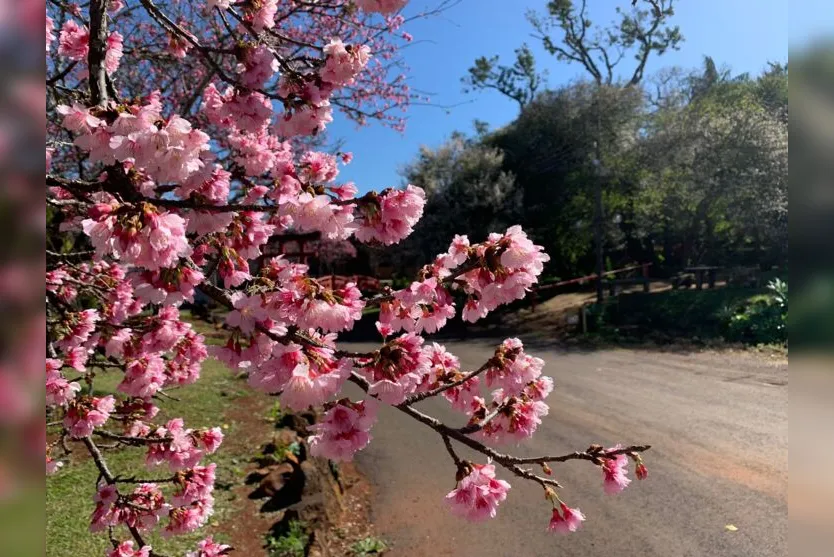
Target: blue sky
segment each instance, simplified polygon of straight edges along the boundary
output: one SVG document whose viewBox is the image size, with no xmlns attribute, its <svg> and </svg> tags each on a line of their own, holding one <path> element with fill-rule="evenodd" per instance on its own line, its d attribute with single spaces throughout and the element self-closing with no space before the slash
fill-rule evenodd
<svg viewBox="0 0 834 557">
<path fill-rule="evenodd" d="M 511 122 L 518 113 L 517 104 L 495 92 L 463 93 L 460 81 L 475 58 L 482 55 L 499 55 L 510 63 L 515 48 L 525 41 L 533 48 L 539 67 L 549 71 L 548 85 L 555 87 L 583 75 L 581 67 L 560 62 L 544 52 L 531 34 L 524 15 L 528 8 L 542 10 L 547 0 L 464 0 L 438 17 L 412 22 L 404 28 L 420 42 L 404 50 L 404 57 L 411 69 L 409 75 L 412 88 L 431 93 L 432 102 L 450 109 L 414 105 L 409 111 L 407 129 L 402 134 L 375 124 L 359 129 L 337 114 L 329 130 L 331 137 L 346 139 L 345 149 L 354 152 L 354 161 L 343 169 L 340 179 L 354 181 L 362 192 L 402 184 L 397 170 L 413 158 L 421 145 L 439 146 L 455 129 L 471 133 L 474 119 L 485 120 L 493 129 Z M 768 61 L 787 61 L 789 34 L 794 44 L 804 38 L 834 27 L 834 13 L 828 0 L 802 0 L 804 10 L 792 10 L 789 18 L 787 0 L 678 0 L 674 22 L 680 26 L 685 39 L 679 51 L 652 58 L 647 67 L 647 75 L 667 66 L 700 67 L 704 55 L 711 55 L 719 65 L 727 64 L 734 74 L 761 71 Z M 629 0 L 590 0 L 590 18 L 595 23 L 608 23 L 614 19 L 616 6 L 629 6 Z M 404 14 L 414 13 L 440 0 L 412 0 Z"/>
</svg>

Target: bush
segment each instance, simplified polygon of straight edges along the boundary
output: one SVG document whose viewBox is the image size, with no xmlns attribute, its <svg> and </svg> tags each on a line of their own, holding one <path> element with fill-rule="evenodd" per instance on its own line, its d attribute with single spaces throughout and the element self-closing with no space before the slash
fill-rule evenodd
<svg viewBox="0 0 834 557">
<path fill-rule="evenodd" d="M 768 283 L 768 294 L 751 298 L 745 303 L 725 310 L 725 328 L 724 337 L 729 341 L 756 344 L 770 344 L 777 343 L 782 344 L 787 342 L 788 288 L 787 283 L 777 278 Z"/>
<path fill-rule="evenodd" d="M 782 344 L 787 342 L 787 283 L 779 279 L 771 280 L 765 292 L 744 288 L 728 288 L 704 290 L 674 290 L 657 293 L 633 293 L 606 300 L 603 304 L 591 304 L 587 311 L 587 322 L 589 331 L 607 337 L 617 337 L 652 338 L 656 340 L 721 338 L 727 341 L 749 344 Z"/>
</svg>

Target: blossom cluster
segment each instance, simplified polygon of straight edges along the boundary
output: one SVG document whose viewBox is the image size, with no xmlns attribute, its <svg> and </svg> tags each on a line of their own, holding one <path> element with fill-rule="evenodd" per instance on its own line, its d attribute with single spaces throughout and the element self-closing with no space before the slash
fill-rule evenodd
<svg viewBox="0 0 834 557">
<path fill-rule="evenodd" d="M 372 439 L 369 432 L 377 417 L 377 403 L 374 398 L 354 403 L 347 399 L 341 400 L 333 404 L 326 405 L 326 410 L 322 420 L 313 426 L 313 434 L 308 439 L 311 455 L 326 458 L 335 461 L 351 460 L 354 454 L 368 445 Z"/>
<path fill-rule="evenodd" d="M 46 402 L 51 422 L 60 428 L 46 446 L 46 473 L 57 474 L 65 463 L 57 452 L 68 443 L 84 444 L 99 470 L 90 519 L 91 531 L 108 531 L 114 543 L 108 557 L 149 557 L 154 554 L 140 535 L 159 528 L 164 536 L 188 534 L 203 526 L 214 511 L 215 464 L 208 461 L 224 440 L 220 427 L 192 427 L 156 406 L 169 390 L 196 382 L 209 355 L 246 377 L 251 387 L 278 396 L 282 405 L 294 411 L 323 406 L 324 410 L 307 441 L 312 456 L 347 461 L 367 446 L 381 404 L 408 410 L 423 398 L 439 395 L 467 422 L 454 431 L 457 439 L 495 456 L 489 445 L 529 440 L 547 413 L 553 381 L 542 374 L 544 361 L 527 353 L 519 339 L 506 339 L 482 368 L 464 372 L 457 356 L 420 335 L 439 331 L 454 317 L 476 322 L 498 307 L 524 297 L 537 282 L 549 257 L 516 225 L 477 244 L 460 235 L 405 288 L 365 299 L 356 283 L 334 286 L 311 277 L 308 266 L 268 252 L 271 240 L 284 233 L 318 233 L 337 255 L 357 253 L 350 240 L 388 247 L 409 236 L 424 213 L 426 193 L 413 185 L 360 195 L 356 184 L 339 181 L 340 165 L 349 163 L 353 155 L 316 150 L 317 137 L 333 119 L 334 106 L 366 106 L 370 82 L 384 99 L 398 99 L 397 87 L 380 84 L 392 53 L 377 36 L 401 28 L 406 0 L 355 0 L 317 6 L 297 25 L 294 1 L 193 0 L 206 22 L 186 21 L 192 2 L 173 3 L 179 17 L 169 17 L 151 3 L 141 3 L 144 18 L 136 21 L 121 0 L 107 3 L 103 71 L 92 77 L 85 63 L 96 45 L 79 5 L 54 3 L 60 18 L 46 17 L 46 51 L 53 54 L 54 82 L 75 82 L 77 91 L 60 84 L 52 88 L 47 159 L 51 227 L 66 238 L 58 252 L 48 252 L 46 277 L 48 358 L 45 363 Z M 453 512 L 473 521 L 495 517 L 511 486 L 496 476 L 496 464 L 515 470 L 500 459 L 481 464 L 460 460 L 449 447 L 458 470 L 455 489 L 446 497 Z M 172 476 L 151 482 L 112 475 L 96 445 L 100 438 L 115 446 L 142 447 L 148 469 L 166 468 Z M 226 308 L 224 341 L 211 347 L 180 312 L 199 292 Z M 592 457 L 602 470 L 604 491 L 615 494 L 628 486 L 628 459 L 635 460 L 638 479 L 648 475 L 641 459 L 617 446 Z M 337 334 L 352 329 L 366 310 L 378 305 L 381 346 L 368 353 L 352 353 L 336 347 Z M 580 510 L 554 503 L 551 531 L 575 531 L 584 518 Z M 145 76 L 174 62 L 190 78 L 144 86 Z M 218 557 L 232 549 L 207 537 L 187 557 Z M 349 380 L 367 392 L 363 401 L 338 397 Z M 231 47 L 219 33 L 232 17 L 241 24 Z M 124 36 L 110 24 L 122 17 L 136 24 L 135 34 Z M 114 377 L 112 392 L 101 393 L 100 375 Z M 126 530 L 134 539 L 120 542 L 113 535 Z M 125 49 L 124 37 L 146 39 Z M 286 44 L 302 53 L 289 56 Z M 375 109 L 382 119 L 386 102 Z"/>
</svg>

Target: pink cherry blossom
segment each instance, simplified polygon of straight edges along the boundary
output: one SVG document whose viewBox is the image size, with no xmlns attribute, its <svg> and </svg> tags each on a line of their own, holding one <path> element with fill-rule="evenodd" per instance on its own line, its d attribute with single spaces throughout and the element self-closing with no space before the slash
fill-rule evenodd
<svg viewBox="0 0 834 557">
<path fill-rule="evenodd" d="M 491 387 L 495 386 L 503 390 L 505 396 L 511 396 L 520 393 L 527 385 L 540 377 L 544 364 L 542 359 L 526 354 L 521 341 L 516 338 L 506 339 L 497 349 L 492 363 L 486 371 L 486 384 Z"/>
<path fill-rule="evenodd" d="M 238 0 L 206 0 L 206 4 L 210 9 L 216 7 L 223 10 L 229 9 L 233 4 L 237 3 Z"/>
<path fill-rule="evenodd" d="M 129 344 L 132 339 L 132 330 L 129 328 L 121 328 L 116 331 L 105 344 L 105 355 L 108 357 L 112 357 L 121 358 L 124 354 L 126 345 Z"/>
<path fill-rule="evenodd" d="M 323 100 L 312 106 L 308 105 L 293 111 L 285 112 L 283 116 L 279 118 L 275 130 L 277 134 L 286 138 L 314 135 L 323 131 L 328 124 L 333 121 L 332 110 L 329 100 Z"/>
<path fill-rule="evenodd" d="M 311 455 L 337 461 L 347 461 L 352 460 L 354 454 L 367 446 L 371 439 L 369 432 L 376 420 L 377 402 L 371 399 L 354 403 L 345 399 L 337 402 L 329 408 L 320 422 L 311 427 L 314 434 L 307 438 Z"/>
<path fill-rule="evenodd" d="M 59 37 L 59 42 L 58 55 L 77 61 L 85 61 L 89 48 L 89 30 L 72 19 L 67 19 L 62 26 Z"/>
<path fill-rule="evenodd" d="M 156 465 L 167 463 L 172 472 L 195 467 L 205 454 L 211 454 L 216 451 L 223 439 L 222 433 L 217 427 L 210 430 L 196 431 L 186 429 L 182 418 L 175 418 L 168 421 L 164 427 L 159 427 L 148 435 L 152 438 L 169 438 L 170 441 L 152 443 L 148 445 L 148 450 L 146 458 L 147 465 Z"/>
<path fill-rule="evenodd" d="M 149 204 L 145 204 L 140 214 L 131 213 L 119 220 L 111 213 L 100 216 L 95 214 L 82 222 L 83 230 L 90 238 L 93 245 L 101 255 L 110 254 L 127 263 L 131 263 L 152 270 L 174 266 L 180 258 L 190 255 L 191 249 L 185 235 L 185 222 L 179 215 L 169 212 L 161 212 Z"/>
<path fill-rule="evenodd" d="M 107 74 L 113 74 L 118 70 L 123 53 L 123 36 L 117 31 L 113 31 L 108 37 L 106 43 L 106 48 L 104 64 Z"/>
<path fill-rule="evenodd" d="M 176 507 L 170 510 L 168 517 L 168 523 L 162 533 L 164 537 L 189 533 L 203 526 L 214 511 L 213 505 L 215 500 L 209 495 L 187 507 Z"/>
<path fill-rule="evenodd" d="M 410 394 L 416 392 L 430 370 L 430 359 L 422 349 L 424 339 L 412 333 L 407 333 L 389 341 L 380 349 L 375 357 L 361 367 L 359 371 L 370 382 L 368 393 L 386 403 L 394 405 L 402 403 Z"/>
<path fill-rule="evenodd" d="M 361 9 L 370 12 L 376 12 L 384 14 L 390 14 L 398 11 L 404 7 L 407 4 L 408 0 L 355 0 L 356 5 Z"/>
<path fill-rule="evenodd" d="M 72 437 L 81 438 L 90 436 L 95 428 L 100 426 L 107 422 L 111 414 L 115 409 L 115 398 L 111 395 L 103 397 L 86 397 L 80 400 L 70 400 L 63 423 Z"/>
<path fill-rule="evenodd" d="M 628 459 L 625 455 L 621 454 L 615 457 L 605 459 L 602 466 L 604 482 L 604 489 L 607 494 L 616 494 L 621 492 L 631 483 L 631 479 L 627 477 L 628 469 Z M 618 449 L 622 447 L 618 446 L 613 449 Z"/>
<path fill-rule="evenodd" d="M 229 326 L 239 328 L 243 333 L 248 334 L 253 332 L 258 322 L 267 319 L 267 313 L 264 307 L 264 300 L 259 296 L 247 296 L 241 293 L 236 293 L 233 299 L 234 309 L 226 315 L 226 322 Z"/>
<path fill-rule="evenodd" d="M 140 548 L 134 550 L 134 542 L 130 540 L 122 542 L 115 548 L 107 553 L 107 557 L 150 557 L 152 549 L 151 545 L 145 545 Z"/>
<path fill-rule="evenodd" d="M 541 423 L 541 417 L 548 415 L 549 407 L 543 402 L 512 398 L 503 400 L 503 395 L 499 394 L 497 398 L 501 400 L 497 416 L 486 424 L 477 434 L 481 438 L 497 443 L 503 443 L 511 441 L 519 442 L 531 438 Z"/>
<path fill-rule="evenodd" d="M 210 536 L 205 539 L 200 541 L 197 545 L 197 550 L 192 552 L 188 552 L 185 557 L 220 557 L 228 554 L 232 550 L 231 546 L 214 542 L 211 536 Z"/>
<path fill-rule="evenodd" d="M 50 51 L 51 43 L 55 41 L 54 28 L 54 22 L 50 16 L 46 15 L 45 28 L 46 34 L 45 41 L 46 52 L 48 55 Z"/>
<path fill-rule="evenodd" d="M 250 372 L 249 381 L 253 387 L 268 392 L 281 392 L 280 403 L 294 410 L 302 410 L 312 405 L 320 404 L 339 391 L 349 375 L 352 367 L 349 360 L 335 359 L 332 348 L 303 347 L 295 343 L 285 344 L 276 344 L 273 351 L 273 358 L 266 361 Z"/>
<path fill-rule="evenodd" d="M 264 30 L 273 28 L 275 24 L 275 18 L 278 8 L 278 0 L 260 0 L 256 3 L 253 3 L 254 11 L 248 12 L 247 17 L 255 30 L 259 32 Z"/>
<path fill-rule="evenodd" d="M 108 526 L 126 525 L 140 531 L 148 530 L 158 523 L 166 508 L 164 496 L 156 484 L 141 483 L 132 492 L 119 498 L 119 493 L 113 485 L 103 484 L 94 498 L 96 505 L 91 518 L 90 531 L 103 531 Z"/>
<path fill-rule="evenodd" d="M 433 333 L 445 326 L 446 322 L 455 315 L 455 308 L 450 295 L 434 276 L 425 280 L 412 283 L 408 288 L 394 293 L 394 301 L 381 303 L 380 322 L 391 326 L 391 330 L 404 330 L 410 332 L 420 333 L 424 332 Z"/>
<path fill-rule="evenodd" d="M 201 271 L 188 267 L 182 267 L 165 269 L 154 271 L 146 271 L 136 274 L 133 278 L 134 292 L 137 298 L 146 303 L 166 305 L 178 305 L 184 301 L 193 302 L 195 289 L 205 278 Z"/>
<path fill-rule="evenodd" d="M 510 484 L 505 481 L 496 479 L 494 465 L 490 464 L 480 465 L 472 463 L 466 463 L 469 471 L 463 478 L 458 481 L 457 487 L 445 497 L 453 513 L 472 521 L 479 521 L 496 517 L 498 505 L 506 499 Z"/>
<path fill-rule="evenodd" d="M 46 455 L 46 464 L 45 471 L 46 475 L 55 475 L 64 465 L 63 461 L 56 460 L 50 457 L 48 453 Z"/>
<path fill-rule="evenodd" d="M 360 73 L 367 64 L 370 58 L 370 48 L 366 45 L 346 45 L 339 39 L 334 39 L 323 48 L 326 59 L 325 65 L 321 72 L 321 80 L 340 86 L 352 84 L 355 76 Z"/>
<path fill-rule="evenodd" d="M 425 194 L 423 190 L 409 184 L 404 190 L 390 190 L 372 198 L 359 206 L 362 217 L 359 221 L 360 225 L 355 234 L 357 239 L 363 242 L 379 242 L 385 245 L 397 243 L 411 233 L 414 225 L 421 218 L 425 202 Z"/>
<path fill-rule="evenodd" d="M 271 78 L 279 70 L 279 64 L 274 52 L 266 46 L 259 45 L 254 47 L 245 49 L 241 61 L 237 66 L 237 70 L 241 75 L 241 83 L 245 86 L 254 89 L 259 88 Z"/>
<path fill-rule="evenodd" d="M 52 406 L 66 406 L 69 402 L 75 398 L 77 392 L 81 391 L 81 386 L 76 382 L 70 382 L 66 380 L 60 371 L 62 364 L 61 360 L 53 359 L 46 359 L 46 404 Z"/>
<path fill-rule="evenodd" d="M 65 323 L 65 335 L 56 342 L 56 346 L 62 351 L 68 352 L 70 350 L 86 343 L 100 318 L 98 311 L 94 309 L 88 309 L 80 312 L 68 314 Z"/>
<path fill-rule="evenodd" d="M 565 503 L 560 503 L 560 508 L 553 508 L 553 513 L 548 528 L 549 531 L 565 534 L 577 531 L 585 519 L 584 514 L 577 508 L 569 508 Z"/>
<path fill-rule="evenodd" d="M 124 378 L 117 388 L 128 395 L 146 399 L 151 397 L 165 385 L 167 378 L 165 372 L 165 362 L 159 355 L 150 355 L 143 358 L 131 361 L 126 365 Z"/>
<path fill-rule="evenodd" d="M 182 471 L 177 474 L 175 479 L 177 488 L 171 500 L 171 504 L 175 506 L 186 506 L 205 499 L 210 496 L 214 488 L 216 464 L 212 463 L 207 466 L 196 466 L 190 469 Z"/>
</svg>

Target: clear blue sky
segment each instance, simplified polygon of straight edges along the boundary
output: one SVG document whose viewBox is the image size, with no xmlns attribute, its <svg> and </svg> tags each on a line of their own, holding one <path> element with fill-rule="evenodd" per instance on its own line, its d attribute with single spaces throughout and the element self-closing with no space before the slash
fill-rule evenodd
<svg viewBox="0 0 834 557">
<path fill-rule="evenodd" d="M 345 147 L 355 154 L 354 161 L 343 169 L 340 179 L 355 181 L 361 192 L 398 185 L 403 181 L 396 171 L 414 157 L 421 145 L 437 146 L 455 130 L 471 133 L 474 119 L 485 120 L 493 130 L 512 121 L 518 113 L 517 104 L 495 92 L 463 94 L 460 81 L 476 57 L 497 55 L 510 62 L 515 48 L 525 41 L 534 49 L 539 67 L 549 71 L 548 86 L 555 87 L 582 75 L 582 67 L 562 63 L 545 53 L 531 34 L 524 15 L 527 8 L 542 9 L 547 0 L 463 0 L 460 4 L 432 19 L 412 22 L 404 28 L 420 42 L 404 50 L 404 57 L 410 67 L 410 83 L 413 88 L 431 93 L 433 104 L 454 106 L 449 109 L 421 106 L 411 107 L 406 132 L 402 134 L 375 124 L 359 129 L 337 114 L 329 130 L 331 137 L 347 139 Z M 834 18 L 830 0 L 802 0 L 803 10 L 789 18 L 787 0 L 678 0 L 675 19 L 685 38 L 681 50 L 650 59 L 646 75 L 667 66 L 700 67 L 704 55 L 711 55 L 718 64 L 729 66 L 734 74 L 761 71 L 768 61 L 787 61 L 789 36 L 792 44 L 804 36 L 822 31 Z M 629 6 L 629 0 L 590 0 L 590 18 L 595 23 L 608 23 L 614 19 L 616 6 Z M 412 0 L 404 14 L 415 13 L 439 0 Z"/>
</svg>

